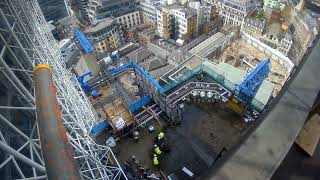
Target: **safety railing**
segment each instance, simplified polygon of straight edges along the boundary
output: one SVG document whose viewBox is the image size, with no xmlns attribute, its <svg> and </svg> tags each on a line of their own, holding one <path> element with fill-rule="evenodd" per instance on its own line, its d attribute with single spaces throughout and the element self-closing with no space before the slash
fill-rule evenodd
<svg viewBox="0 0 320 180">
<path fill-rule="evenodd" d="M 182 83 L 186 81 L 197 74 L 201 73 L 199 72 L 203 72 L 205 73 L 219 83 L 224 87 L 235 94 L 237 96 L 239 92 L 237 90 L 237 85 L 230 81 L 225 78 L 225 76 L 226 72 L 224 70 L 217 67 L 215 67 L 214 71 L 212 68 L 207 66 L 203 64 L 201 64 L 194 68 L 189 70 L 182 76 L 174 80 L 169 81 L 168 84 L 167 84 L 163 87 L 164 89 L 163 93 L 167 92 Z M 266 104 L 264 104 L 255 98 L 254 97 L 251 103 L 255 109 L 259 110 L 257 111 L 262 111 L 264 108 Z"/>
</svg>

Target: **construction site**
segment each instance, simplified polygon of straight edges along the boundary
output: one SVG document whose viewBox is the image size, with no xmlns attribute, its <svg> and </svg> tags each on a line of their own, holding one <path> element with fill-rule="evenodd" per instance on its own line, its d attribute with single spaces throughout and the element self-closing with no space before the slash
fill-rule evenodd
<svg viewBox="0 0 320 180">
<path fill-rule="evenodd" d="M 309 70 L 303 69 L 293 76 L 293 67 L 284 60 L 271 55 L 257 47 L 249 44 L 233 30 L 217 32 L 209 37 L 203 36 L 180 48 L 165 40 L 158 40 L 145 46 L 129 43 L 109 53 L 103 58 L 97 58 L 95 49 L 80 29 L 74 29 L 75 38 L 74 42 L 86 59 L 87 72 L 73 74 L 74 69 L 67 69 L 56 43 L 35 0 L 4 0 L 0 5 L 0 73 L 2 91 L 0 110 L 0 177 L 7 179 L 83 179 L 138 180 L 155 179 L 183 180 L 194 179 L 237 179 L 237 174 L 244 179 L 268 179 L 277 167 L 294 141 L 310 111 L 317 109 L 314 103 L 320 88 L 312 86 L 306 92 L 298 84 L 305 80 L 314 85 L 320 73 L 315 72 L 313 78 L 307 79 L 305 74 Z M 312 53 L 304 68 L 313 68 L 317 54 Z M 305 92 L 303 100 L 298 97 Z M 261 161 L 264 165 L 255 165 Z"/>
<path fill-rule="evenodd" d="M 247 72 L 254 68 L 259 62 L 260 64 L 260 60 L 269 57 L 267 54 L 262 52 L 258 49 L 246 43 L 242 40 L 237 40 L 230 45 L 232 46 L 227 47 L 218 60 L 218 62 L 222 62 L 230 64 L 234 66 Z M 267 80 L 275 84 L 274 92 L 274 96 L 276 96 L 279 92 L 286 81 L 290 74 L 290 72 L 286 67 L 282 65 L 278 62 L 271 58 L 271 72 L 269 76 L 268 75 Z"/>
<path fill-rule="evenodd" d="M 268 58 L 255 63 L 251 69 L 223 62 L 213 63 L 198 56 L 191 54 L 156 80 L 146 71 L 145 63 L 151 60 L 150 56 L 159 57 L 165 57 L 166 50 L 154 44 L 146 48 L 139 48 L 126 55 L 122 48 L 110 55 L 111 61 L 101 61 L 99 65 L 101 70 L 100 75 L 92 78 L 86 82 L 80 80 L 83 89 L 89 95 L 89 99 L 100 118 L 100 123 L 90 131 L 100 145 L 109 145 L 119 161 L 124 163 L 126 175 L 131 179 L 143 176 L 166 177 L 178 179 L 196 179 L 231 149 L 238 147 L 243 138 L 250 129 L 254 127 L 255 121 L 273 96 L 274 84 L 264 79 L 268 76 L 272 64 Z M 159 133 L 165 133 L 161 144 L 158 139 Z M 154 152 L 159 145 L 161 152 Z M 90 73 L 79 77 L 91 76 Z M 251 82 L 254 86 L 248 87 Z M 96 94 L 90 93 L 93 89 Z M 144 168 L 142 171 L 135 168 Z"/>
</svg>

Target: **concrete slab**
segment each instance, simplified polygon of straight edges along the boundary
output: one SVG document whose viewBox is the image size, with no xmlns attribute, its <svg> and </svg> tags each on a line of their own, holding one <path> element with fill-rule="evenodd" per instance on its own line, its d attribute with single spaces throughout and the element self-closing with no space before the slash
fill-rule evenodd
<svg viewBox="0 0 320 180">
<path fill-rule="evenodd" d="M 313 156 L 314 152 L 316 149 L 320 136 L 320 116 L 316 114 L 314 116 L 309 119 L 301 130 L 295 142 L 297 144 L 307 153 L 311 156 Z"/>
</svg>

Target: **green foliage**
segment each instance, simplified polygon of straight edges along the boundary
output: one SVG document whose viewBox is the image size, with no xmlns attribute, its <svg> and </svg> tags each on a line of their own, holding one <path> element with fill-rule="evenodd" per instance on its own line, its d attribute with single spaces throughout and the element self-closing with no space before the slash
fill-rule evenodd
<svg viewBox="0 0 320 180">
<path fill-rule="evenodd" d="M 263 21 L 265 18 L 265 14 L 263 10 L 259 10 L 261 11 L 258 11 L 255 18 L 258 20 Z"/>
</svg>

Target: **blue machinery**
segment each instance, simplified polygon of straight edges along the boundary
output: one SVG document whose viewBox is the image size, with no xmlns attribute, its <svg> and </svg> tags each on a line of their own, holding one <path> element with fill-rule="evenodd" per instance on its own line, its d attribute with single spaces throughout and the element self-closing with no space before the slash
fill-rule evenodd
<svg viewBox="0 0 320 180">
<path fill-rule="evenodd" d="M 100 96 L 101 94 L 100 92 L 94 89 L 92 89 L 92 86 L 88 83 L 89 82 L 84 80 L 84 79 L 86 76 L 93 77 L 93 76 L 92 72 L 88 72 L 84 74 L 79 77 L 78 80 L 80 84 L 82 89 L 83 89 L 85 93 L 87 93 L 91 92 L 91 96 L 95 98 L 96 97 Z"/>
<path fill-rule="evenodd" d="M 89 84 L 86 80 L 85 82 L 84 79 L 86 76 L 93 77 L 93 74 L 90 72 L 88 72 L 84 74 L 79 77 L 78 80 L 81 85 L 82 88 L 86 93 L 90 91 L 90 90 L 91 89 Z"/>
<path fill-rule="evenodd" d="M 93 50 L 94 52 L 94 48 L 93 47 L 83 33 L 78 29 L 76 29 L 75 32 L 77 39 L 78 39 L 81 46 L 87 54 L 92 52 Z"/>
<path fill-rule="evenodd" d="M 238 86 L 235 92 L 234 93 L 235 96 L 228 101 L 227 105 L 236 112 L 243 114 L 245 110 L 250 112 L 251 110 L 252 112 L 252 100 L 257 92 L 263 81 L 266 78 L 270 71 L 270 59 L 267 59 L 260 63 L 259 63 L 257 67 L 250 72 Z"/>
<path fill-rule="evenodd" d="M 250 102 L 257 92 L 263 81 L 266 78 L 270 71 L 270 65 L 271 67 L 270 60 L 271 59 L 267 59 L 262 62 L 258 64 L 258 66 L 249 73 L 241 83 L 239 86 L 239 92 L 238 97 L 247 103 Z"/>
</svg>

